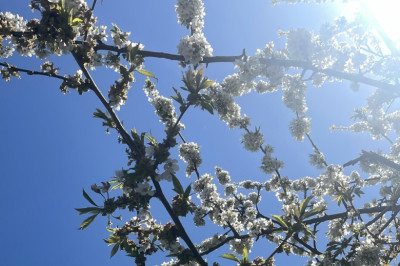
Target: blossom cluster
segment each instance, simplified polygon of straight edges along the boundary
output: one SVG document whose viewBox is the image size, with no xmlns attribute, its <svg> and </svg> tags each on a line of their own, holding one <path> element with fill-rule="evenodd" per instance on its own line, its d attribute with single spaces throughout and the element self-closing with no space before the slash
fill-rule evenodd
<svg viewBox="0 0 400 266">
<path fill-rule="evenodd" d="M 175 6 L 175 10 L 177 14 L 178 18 L 178 22 L 186 27 L 191 29 L 191 35 L 186 36 L 181 39 L 177 47 L 178 49 L 178 53 L 184 57 L 185 63 L 194 65 L 198 65 L 202 61 L 204 57 L 208 57 L 212 56 L 213 49 L 206 39 L 201 29 L 204 27 L 204 17 L 205 15 L 203 2 L 200 0 L 178 0 Z"/>
</svg>

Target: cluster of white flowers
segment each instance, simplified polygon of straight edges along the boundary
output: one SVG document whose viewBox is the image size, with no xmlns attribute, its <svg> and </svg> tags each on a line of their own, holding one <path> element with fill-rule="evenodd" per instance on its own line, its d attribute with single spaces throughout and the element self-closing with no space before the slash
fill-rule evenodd
<svg viewBox="0 0 400 266">
<path fill-rule="evenodd" d="M 350 177 L 343 174 L 341 166 L 337 167 L 330 165 L 326 169 L 326 171 L 317 177 L 316 181 L 317 185 L 313 188 L 312 193 L 316 198 L 321 198 L 325 195 L 335 196 L 339 193 L 338 189 L 337 184 L 342 184 L 343 188 L 340 189 L 348 189 L 350 182 Z"/>
<path fill-rule="evenodd" d="M 178 18 L 178 22 L 188 28 L 191 28 L 195 32 L 200 31 L 204 26 L 204 18 L 205 14 L 204 9 L 204 3 L 200 0 L 179 0 L 175 6 L 175 10 L 177 14 Z"/>
<path fill-rule="evenodd" d="M 231 181 L 231 179 L 228 171 L 222 170 L 221 168 L 217 167 L 215 167 L 216 171 L 216 175 L 220 184 L 223 185 L 225 185 Z"/>
<path fill-rule="evenodd" d="M 225 235 L 216 234 L 211 237 L 212 238 L 204 239 L 201 243 L 201 244 L 199 248 L 201 252 L 209 250 L 209 249 L 214 247 L 226 239 L 228 237 Z"/>
<path fill-rule="evenodd" d="M 191 35 L 186 36 L 180 40 L 178 47 L 178 53 L 184 57 L 186 63 L 194 65 L 198 65 L 202 61 L 205 56 L 209 57 L 212 56 L 212 52 L 213 50 L 211 46 L 206 39 L 203 33 L 199 32 L 200 33 L 195 33 Z"/>
<path fill-rule="evenodd" d="M 249 229 L 249 234 L 251 237 L 255 237 L 262 234 L 263 231 L 270 229 L 274 227 L 273 221 L 272 220 L 268 220 L 264 218 L 260 218 L 248 223 L 247 226 L 248 231 Z"/>
<path fill-rule="evenodd" d="M 10 31 L 21 32 L 25 32 L 27 29 L 27 21 L 17 14 L 17 16 L 9 12 L 0 12 L 0 24 L 5 28 L 7 27 Z M 35 53 L 26 47 L 20 45 L 18 39 L 14 37 L 11 38 L 11 43 L 13 44 L 8 45 L 4 43 L 7 37 L 5 39 L 1 38 L 0 47 L 0 58 L 7 58 L 12 55 L 15 50 L 15 46 L 17 47 L 18 51 L 20 51 L 22 55 L 31 56 Z"/>
<path fill-rule="evenodd" d="M 138 183 L 134 190 L 135 192 L 140 194 L 140 195 L 144 196 L 148 195 L 149 196 L 153 196 L 155 194 L 155 190 L 152 190 L 152 186 L 147 182 L 142 182 L 144 183 Z"/>
<path fill-rule="evenodd" d="M 315 166 L 318 168 L 316 169 L 321 169 L 325 168 L 324 162 L 325 164 L 325 158 L 323 153 L 318 151 L 318 153 L 316 150 L 314 154 L 309 154 L 309 159 L 310 164 Z"/>
<path fill-rule="evenodd" d="M 186 171 L 186 176 L 189 177 L 197 167 L 199 167 L 202 162 L 202 159 L 201 159 L 199 150 L 200 148 L 197 144 L 193 142 L 188 142 L 190 143 L 182 143 L 179 147 L 180 157 L 187 165 Z"/>
<path fill-rule="evenodd" d="M 326 234 L 327 234 L 328 238 L 335 241 L 341 241 L 343 238 L 344 237 L 350 233 L 350 225 L 341 219 L 335 219 L 330 221 L 329 222 L 329 229 Z"/>
<path fill-rule="evenodd" d="M 71 10 L 71 9 L 76 11 L 78 9 L 83 5 L 85 5 L 87 6 L 86 2 L 83 0 L 65 0 L 64 2 L 67 10 Z M 62 0 L 47 0 L 50 3 L 57 4 Z"/>
<path fill-rule="evenodd" d="M 242 75 L 238 74 L 240 73 L 235 73 L 224 78 L 223 82 L 221 85 L 226 92 L 233 97 L 237 97 L 249 92 L 250 92 L 252 87 L 254 87 L 252 83 L 248 84 L 246 84 L 246 82 L 242 80 Z"/>
<path fill-rule="evenodd" d="M 156 177 L 158 181 L 163 180 L 172 181 L 172 175 L 173 175 L 179 170 L 178 161 L 175 159 L 169 159 L 165 162 L 164 167 L 164 172 Z"/>
<path fill-rule="evenodd" d="M 290 59 L 297 60 L 303 60 L 307 61 L 311 60 L 314 53 L 314 44 L 315 38 L 311 32 L 304 29 L 298 29 L 296 30 L 292 30 L 288 32 L 284 33 L 286 35 L 287 39 L 286 47 L 287 53 Z"/>
<path fill-rule="evenodd" d="M 185 63 L 194 65 L 198 65 L 202 61 L 205 56 L 212 56 L 213 49 L 206 39 L 201 29 L 204 27 L 204 17 L 205 15 L 203 2 L 200 0 L 178 0 L 175 6 L 175 10 L 177 13 L 178 18 L 178 22 L 186 27 L 191 29 L 191 35 L 186 36 L 181 39 L 177 47 L 178 49 L 178 53 L 184 57 Z"/>
<path fill-rule="evenodd" d="M 291 122 L 289 128 L 293 137 L 298 141 L 303 141 L 306 134 L 309 134 L 311 131 L 311 124 L 310 120 L 312 119 L 305 117 L 296 117 L 298 118 L 294 118 Z"/>
<path fill-rule="evenodd" d="M 380 244 L 374 243 L 374 241 L 373 240 L 368 238 L 364 241 L 362 241 L 358 247 L 356 249 L 356 253 L 354 257 L 354 265 L 382 265 L 381 257 L 381 251 L 382 247 Z"/>
<path fill-rule="evenodd" d="M 301 76 L 297 74 L 298 75 L 293 75 L 285 74 L 282 81 L 282 86 L 283 94 L 282 99 L 285 105 L 294 112 L 298 113 L 299 115 L 305 113 L 307 109 L 306 105 L 305 94 L 306 90 L 306 86 L 305 82 L 301 80 Z"/>
<path fill-rule="evenodd" d="M 272 146 L 268 145 L 266 145 L 264 149 L 265 149 L 265 154 L 262 160 L 262 166 L 260 167 L 265 173 L 269 174 L 274 172 L 282 168 L 283 166 L 283 162 L 271 156 L 274 150 Z"/>
<path fill-rule="evenodd" d="M 129 32 L 124 32 L 119 29 L 116 25 L 114 25 L 114 29 L 111 30 L 111 36 L 115 45 L 119 48 L 123 47 L 127 45 L 129 41 L 128 38 L 131 33 Z"/>
<path fill-rule="evenodd" d="M 243 134 L 242 143 L 244 143 L 244 148 L 247 150 L 252 151 L 254 152 L 259 150 L 261 146 L 264 142 L 264 138 L 263 134 L 259 132 L 259 130 L 254 131 L 256 132 L 252 132 L 250 131 Z"/>
<path fill-rule="evenodd" d="M 219 86 L 216 84 L 209 88 L 206 93 L 213 101 L 215 107 L 221 120 L 227 123 L 230 128 L 240 127 L 243 128 L 247 127 L 250 123 L 249 119 L 246 115 L 242 116 L 241 113 L 241 107 L 236 103 L 231 95 Z"/>
<path fill-rule="evenodd" d="M 109 102 L 110 106 L 116 108 L 114 109 L 118 111 L 120 110 L 120 106 L 125 104 L 126 97 L 123 97 L 126 95 L 122 95 L 114 93 L 110 93 L 109 96 Z"/>
<path fill-rule="evenodd" d="M 163 96 L 157 96 L 153 98 L 149 98 L 149 102 L 155 107 L 155 111 L 158 116 L 160 117 L 160 121 L 164 123 L 167 123 L 172 124 L 174 121 L 176 117 L 175 107 L 174 106 L 171 99 Z"/>
</svg>

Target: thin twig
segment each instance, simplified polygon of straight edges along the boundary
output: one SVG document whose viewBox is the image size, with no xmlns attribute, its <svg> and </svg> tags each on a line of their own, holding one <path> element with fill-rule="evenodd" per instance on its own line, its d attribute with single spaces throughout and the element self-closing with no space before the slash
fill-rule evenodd
<svg viewBox="0 0 400 266">
<path fill-rule="evenodd" d="M 11 71 L 15 71 L 27 73 L 25 74 L 30 75 L 40 75 L 55 78 L 63 80 L 67 80 L 69 79 L 63 76 L 51 73 L 44 72 L 40 71 L 37 71 L 21 68 L 10 65 L 7 63 L 0 62 L 0 66 L 3 66 L 7 68 Z"/>
</svg>

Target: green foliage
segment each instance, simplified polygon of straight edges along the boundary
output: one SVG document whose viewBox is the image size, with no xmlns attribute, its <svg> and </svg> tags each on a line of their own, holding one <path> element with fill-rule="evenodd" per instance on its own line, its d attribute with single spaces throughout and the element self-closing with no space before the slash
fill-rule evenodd
<svg viewBox="0 0 400 266">
<path fill-rule="evenodd" d="M 105 113 L 98 108 L 96 108 L 96 112 L 93 113 L 93 117 L 96 118 L 102 119 L 103 121 L 102 125 L 107 127 L 106 132 L 106 133 L 110 133 L 109 129 L 111 128 L 115 129 L 116 127 L 116 125 L 112 118 L 107 111 L 107 113 Z"/>
<path fill-rule="evenodd" d="M 237 262 L 238 262 L 240 266 L 251 266 L 252 264 L 252 263 L 248 258 L 248 252 L 246 247 L 243 248 L 242 259 L 240 259 L 235 255 L 230 253 L 226 253 L 220 256 L 220 257 Z"/>
</svg>

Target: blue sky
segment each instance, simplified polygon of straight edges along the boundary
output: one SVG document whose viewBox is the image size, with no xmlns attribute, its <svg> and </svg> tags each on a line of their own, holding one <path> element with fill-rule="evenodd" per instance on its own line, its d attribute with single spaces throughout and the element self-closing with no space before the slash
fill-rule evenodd
<svg viewBox="0 0 400 266">
<path fill-rule="evenodd" d="M 78 216 L 74 208 L 88 206 L 82 195 L 82 187 L 90 192 L 90 184 L 106 181 L 114 175 L 114 171 L 126 167 L 125 147 L 117 143 L 115 133 L 107 135 L 99 120 L 92 119 L 92 115 L 96 108 L 102 108 L 94 94 L 89 92 L 81 96 L 74 92 L 64 95 L 58 90 L 59 82 L 48 78 L 22 75 L 22 79 L 9 82 L 0 81 L 0 119 L 2 126 L 0 133 L 0 157 L 2 188 L 0 195 L 0 205 L 3 212 L 0 224 L 2 239 L 0 243 L 1 264 L 9 266 L 36 265 L 132 265 L 132 260 L 120 253 L 110 260 L 109 256 L 110 248 L 101 240 L 108 236 L 106 218 L 99 216 L 90 227 L 83 231 L 76 230 L 85 217 Z M 235 0 L 225 1 L 207 0 L 205 4 L 206 12 L 204 33 L 214 50 L 213 55 L 239 55 L 244 47 L 249 56 L 270 41 L 276 41 L 279 48 L 284 41 L 277 37 L 277 29 L 287 30 L 302 27 L 317 30 L 322 23 L 330 21 L 344 8 L 338 4 L 312 5 L 283 5 L 273 6 L 266 0 L 243 1 Z M 312 118 L 313 126 L 311 136 L 330 163 L 341 164 L 356 157 L 362 149 L 371 150 L 376 146 L 367 135 L 354 135 L 344 132 L 329 132 L 331 124 L 346 125 L 354 107 L 362 105 L 367 94 L 372 89 L 362 87 L 359 92 L 352 91 L 347 83 L 339 84 L 335 83 L 321 88 L 309 88 L 307 93 L 309 110 L 307 115 Z M 106 25 L 111 29 L 111 23 L 115 23 L 123 30 L 132 32 L 130 39 L 144 44 L 146 50 L 176 53 L 179 39 L 189 33 L 186 29 L 178 24 L 174 8 L 175 1 L 152 0 L 142 1 L 116 1 L 104 0 L 103 5 L 98 4 L 95 11 L 100 25 Z M 213 173 L 216 165 L 230 172 L 234 182 L 249 179 L 264 181 L 269 178 L 258 169 L 262 155 L 245 151 L 240 142 L 242 131 L 231 130 L 214 116 L 202 111 L 192 109 L 182 122 L 187 125 L 183 134 L 187 140 L 200 144 L 203 161 L 200 173 Z M 246 114 L 252 118 L 252 126 L 260 126 L 267 142 L 275 147 L 275 156 L 287 163 L 282 173 L 292 179 L 308 176 L 317 176 L 318 172 L 308 164 L 308 154 L 312 152 L 312 146 L 307 142 L 297 143 L 290 135 L 288 124 L 294 116 L 281 102 L 281 92 L 265 95 L 247 94 L 238 100 Z M 138 76 L 129 93 L 127 104 L 118 113 L 127 129 L 134 127 L 140 132 L 150 132 L 156 137 L 162 138 L 163 128 L 142 91 L 143 78 Z M 172 87 L 181 86 L 181 69 L 175 61 L 148 58 L 144 67 L 158 77 L 157 87 L 164 96 L 173 95 Z M 211 79 L 221 82 L 225 76 L 234 72 L 233 64 L 227 63 L 209 64 L 204 73 Z M 9 11 L 30 18 L 37 15 L 29 10 L 28 1 L 3 1 L 0 12 Z M 105 95 L 116 77 L 112 70 L 100 68 L 92 74 Z M 62 73 L 72 74 L 78 69 L 71 56 L 51 57 Z M 4 61 L 26 68 L 39 69 L 40 60 L 15 56 Z M 190 235 L 199 242 L 202 237 L 213 235 L 215 226 L 188 230 Z M 262 244 L 250 254 L 250 258 L 261 256 L 267 257 L 273 251 L 272 247 Z M 289 257 L 277 257 L 279 265 L 304 261 L 295 256 Z M 152 208 L 161 214 L 156 219 L 165 223 L 171 220 L 164 211 L 158 209 L 158 202 Z M 149 259 L 148 265 L 160 264 L 166 254 L 159 254 Z M 265 209 L 267 214 L 280 214 L 279 206 L 272 204 Z M 181 170 L 182 183 L 188 184 L 194 180 L 187 179 Z M 214 254 L 210 260 L 226 251 Z M 100 198 L 93 195 L 93 199 L 101 202 Z M 124 213 L 124 218 L 129 219 L 128 214 Z M 385 148 L 385 143 L 377 143 Z M 264 193 L 264 200 L 269 198 Z"/>
</svg>

